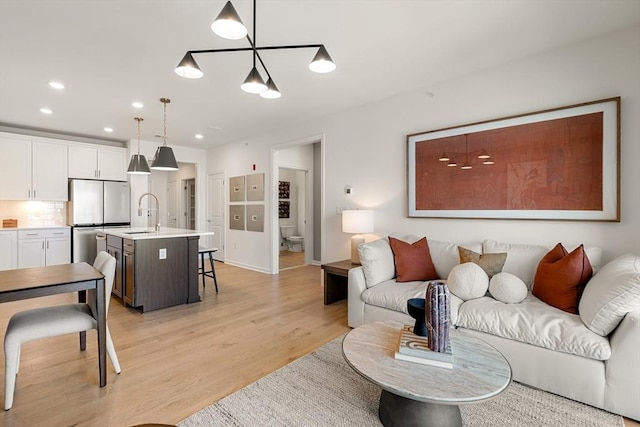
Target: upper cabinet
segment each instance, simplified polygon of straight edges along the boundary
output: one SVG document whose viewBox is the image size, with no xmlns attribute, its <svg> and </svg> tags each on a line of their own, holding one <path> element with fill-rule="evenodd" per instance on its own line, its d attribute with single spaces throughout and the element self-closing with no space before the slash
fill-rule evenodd
<svg viewBox="0 0 640 427">
<path fill-rule="evenodd" d="M 68 201 L 67 169 L 67 145 L 59 143 L 39 141 L 34 143 L 28 137 L 10 137 L 0 136 L 0 200 L 30 200 L 53 201 Z"/>
<path fill-rule="evenodd" d="M 69 163 L 68 172 L 69 178 L 94 179 L 122 181 L 127 181 L 126 168 L 126 149 L 114 147 L 93 147 L 69 145 Z"/>
</svg>

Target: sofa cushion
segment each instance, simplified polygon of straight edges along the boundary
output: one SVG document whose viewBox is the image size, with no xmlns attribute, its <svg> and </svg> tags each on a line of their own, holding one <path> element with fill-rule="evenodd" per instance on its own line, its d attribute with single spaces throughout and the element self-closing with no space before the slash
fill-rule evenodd
<svg viewBox="0 0 640 427">
<path fill-rule="evenodd" d="M 396 273 L 396 282 L 422 281 L 429 280 L 438 278 L 430 254 L 429 247 L 425 236 L 416 242 L 412 243 L 408 243 L 390 236 L 389 241 L 393 254 Z"/>
<path fill-rule="evenodd" d="M 509 304 L 519 303 L 526 298 L 528 291 L 527 287 L 521 279 L 514 275 L 506 272 L 502 272 L 493 276 L 490 280 L 488 290 L 492 297 L 501 302 Z"/>
<path fill-rule="evenodd" d="M 485 297 L 464 302 L 460 307 L 457 319 L 457 326 L 476 330 L 497 336 L 522 342 L 540 347 L 597 360 L 608 360 L 611 354 L 611 348 L 608 339 L 593 332 L 586 327 L 578 315 L 568 313 L 548 305 L 529 293 L 525 299 L 519 304 L 506 304 L 489 297 Z"/>
<path fill-rule="evenodd" d="M 482 244 L 482 253 L 496 253 L 505 252 L 508 254 L 502 271 L 513 274 L 520 278 L 527 286 L 530 290 L 532 288 L 535 274 L 539 262 L 551 248 L 551 246 L 501 243 L 491 240 L 485 240 Z M 584 248 L 593 270 L 595 274 L 601 265 L 602 253 L 601 248 L 594 246 L 585 246 Z M 579 245 L 566 245 L 567 251 L 572 251 Z"/>
<path fill-rule="evenodd" d="M 456 266 L 452 269 L 447 279 L 447 283 L 449 291 L 464 301 L 481 297 L 485 295 L 489 285 L 489 278 L 483 269 L 475 263 L 467 262 Z"/>
<path fill-rule="evenodd" d="M 458 248 L 460 246 L 478 253 L 482 252 L 482 242 L 468 242 L 459 244 L 448 242 L 433 240 L 429 239 L 428 243 L 430 250 L 431 258 L 439 278 L 443 279 L 447 278 L 452 268 L 460 263 Z"/>
<path fill-rule="evenodd" d="M 407 312 L 407 300 L 411 298 L 425 298 L 427 288 L 429 281 L 424 282 L 420 281 L 398 283 L 394 280 L 388 280 L 365 290 L 361 295 L 361 299 L 367 304 L 409 314 Z M 451 293 L 450 297 L 451 321 L 455 325 L 459 308 L 463 301 Z"/>
<path fill-rule="evenodd" d="M 458 245 L 460 264 L 468 262 L 472 262 L 480 266 L 485 271 L 489 278 L 493 277 L 496 274 L 501 272 L 507 257 L 507 253 L 499 253 L 481 254 Z"/>
<path fill-rule="evenodd" d="M 592 331 L 605 337 L 614 330 L 626 314 L 632 311 L 640 310 L 640 257 L 631 254 L 627 254 L 614 259 L 601 268 L 599 272 L 592 277 L 585 288 L 579 305 L 580 317 L 586 326 Z"/>
<path fill-rule="evenodd" d="M 392 250 L 387 239 L 385 238 L 358 245 L 358 253 L 365 277 L 366 287 L 372 287 L 384 281 L 395 278 L 395 270 Z"/>
<path fill-rule="evenodd" d="M 538 266 L 534 280 L 532 292 L 536 297 L 550 305 L 570 313 L 577 314 L 579 301 L 586 283 L 592 277 L 592 269 L 582 245 L 569 254 L 560 242 L 555 247 L 544 256 Z"/>
</svg>

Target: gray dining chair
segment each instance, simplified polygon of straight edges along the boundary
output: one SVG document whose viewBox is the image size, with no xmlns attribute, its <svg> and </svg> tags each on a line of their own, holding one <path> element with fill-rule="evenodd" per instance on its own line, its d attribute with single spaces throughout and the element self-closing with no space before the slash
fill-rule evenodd
<svg viewBox="0 0 640 427">
<path fill-rule="evenodd" d="M 19 312 L 13 315 L 8 324 L 4 341 L 5 361 L 5 410 L 9 410 L 12 406 L 22 344 L 30 341 L 72 333 L 77 333 L 97 328 L 96 311 L 96 289 L 87 291 L 87 303 L 77 303 L 45 307 Z M 102 250 L 97 256 L 93 266 L 104 275 L 106 300 L 105 309 L 107 313 L 115 274 L 116 262 L 115 258 Z M 121 370 L 109 330 L 107 325 L 106 332 L 106 342 L 107 352 L 116 373 L 120 374 Z"/>
</svg>

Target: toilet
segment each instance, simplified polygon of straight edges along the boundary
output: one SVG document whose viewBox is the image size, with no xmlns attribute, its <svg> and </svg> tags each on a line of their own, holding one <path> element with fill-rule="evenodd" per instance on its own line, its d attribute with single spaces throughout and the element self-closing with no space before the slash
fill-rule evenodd
<svg viewBox="0 0 640 427">
<path fill-rule="evenodd" d="M 300 236 L 293 235 L 294 230 L 294 226 L 281 226 L 280 228 L 282 237 L 285 241 L 287 246 L 287 250 L 294 252 L 301 252 L 304 248 L 304 237 Z"/>
</svg>

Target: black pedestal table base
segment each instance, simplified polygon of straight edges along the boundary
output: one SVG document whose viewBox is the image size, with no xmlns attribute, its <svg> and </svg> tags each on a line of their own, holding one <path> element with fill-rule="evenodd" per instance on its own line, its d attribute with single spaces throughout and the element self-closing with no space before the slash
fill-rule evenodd
<svg viewBox="0 0 640 427">
<path fill-rule="evenodd" d="M 385 390 L 381 393 L 379 408 L 379 417 L 382 423 L 386 427 L 416 427 L 420 426 L 439 427 L 461 427 L 462 423 L 460 411 L 458 405 L 444 405 L 418 401 L 413 400 L 399 396 Z"/>
</svg>

